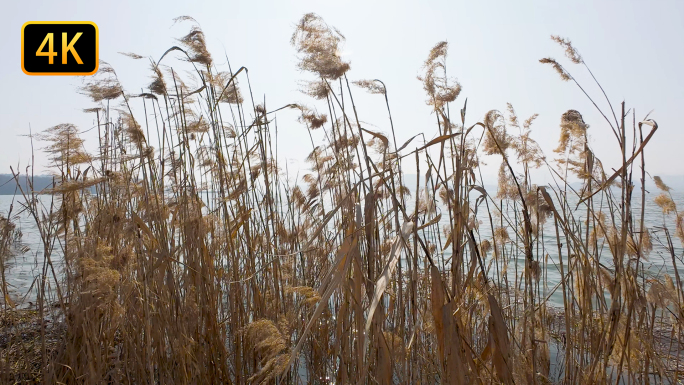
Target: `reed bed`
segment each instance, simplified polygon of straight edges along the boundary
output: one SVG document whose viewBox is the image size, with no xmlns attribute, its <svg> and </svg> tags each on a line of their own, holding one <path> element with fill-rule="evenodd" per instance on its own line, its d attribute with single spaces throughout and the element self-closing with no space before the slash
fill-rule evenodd
<svg viewBox="0 0 684 385">
<path fill-rule="evenodd" d="M 38 136 L 51 160 L 55 177 L 52 204 L 36 197 L 39 192 L 19 187 L 23 210 L 35 219 L 46 258 L 37 285 L 35 360 L 39 360 L 32 380 L 50 383 L 223 383 L 338 384 L 645 383 L 678 382 L 683 292 L 674 242 L 684 241 L 684 220 L 660 177 L 653 178 L 662 192 L 656 199 L 669 221 L 656 230 L 644 227 L 647 173 L 644 149 L 659 126 L 647 117 L 640 120 L 623 103 L 614 109 L 607 97 L 597 135 L 610 135 L 622 154 L 617 171 L 604 168 L 588 143 L 589 127 L 579 111 L 569 110 L 560 117 L 561 137 L 551 160 L 531 137 L 535 115 L 522 121 L 509 104 L 504 112 L 492 110 L 480 121 L 468 117 L 466 103 L 457 101 L 462 87 L 446 74 L 447 43 L 431 48 L 420 77 L 435 119 L 435 130 L 401 143 L 396 142 L 387 86 L 380 80 L 349 81 L 350 65 L 337 54 L 344 37 L 314 13 L 301 18 L 291 38 L 302 70 L 312 76 L 305 89 L 313 105 L 268 106 L 253 99 L 247 67 L 219 69 L 206 47 L 203 32 L 191 18 L 178 18 L 191 26 L 189 33 L 157 60 L 149 60 L 152 81 L 142 93 L 127 93 L 106 63 L 83 90 L 98 106 L 87 111 L 97 119 L 98 151 L 89 153 L 76 126 L 61 123 Z M 301 177 L 279 166 L 276 115 L 294 113 L 311 136 L 310 169 Z M 391 132 L 381 133 L 361 125 L 352 93 L 369 92 L 385 99 Z M 671 257 L 670 275 L 645 269 L 656 232 Z M 479 169 L 483 153 L 501 159 L 497 191 L 485 189 Z M 16 358 L 2 348 L 2 382 L 24 380 Z M 569 41 L 554 36 L 578 71 L 589 69 Z M 555 182 L 544 187 L 534 184 L 532 170 L 546 169 Z M 584 89 L 560 62 L 542 58 L 565 79 Z M 546 274 L 559 268 L 561 279 L 556 288 L 545 287 Z M 548 305 L 551 291 L 562 294 L 562 309 Z M 418 170 L 415 185 L 407 186 L 404 168 Z M 6 346 L 23 343 L 16 333 L 8 333 Z M 32 172 L 13 170 L 18 181 Z M 52 320 L 59 328 L 46 328 L 44 320 Z M 581 188 L 573 188 L 572 177 L 581 180 Z"/>
</svg>

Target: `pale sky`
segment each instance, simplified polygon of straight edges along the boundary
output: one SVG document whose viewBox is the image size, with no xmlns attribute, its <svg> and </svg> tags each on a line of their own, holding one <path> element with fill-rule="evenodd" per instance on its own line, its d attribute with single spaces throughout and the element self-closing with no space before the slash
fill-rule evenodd
<svg viewBox="0 0 684 385">
<path fill-rule="evenodd" d="M 527 2 L 495 1 L 256 1 L 59 1 L 13 2 L 4 4 L 0 20 L 0 85 L 0 173 L 9 173 L 9 165 L 25 167 L 30 160 L 29 126 L 35 133 L 58 123 L 74 123 L 83 131 L 93 126 L 93 118 L 81 111 L 95 105 L 76 91 L 83 78 L 32 76 L 23 74 L 20 63 L 20 28 L 26 21 L 83 20 L 96 22 L 100 35 L 100 58 L 114 66 L 126 91 L 134 93 L 149 85 L 149 61 L 134 61 L 117 52 L 132 52 L 156 59 L 191 27 L 188 23 L 173 25 L 172 18 L 184 15 L 193 16 L 201 25 L 217 65 L 225 69 L 224 52 L 234 69 L 247 66 L 256 100 L 266 98 L 269 110 L 294 102 L 317 106 L 311 99 L 299 92 L 299 81 L 312 77 L 298 70 L 295 49 L 288 43 L 296 23 L 307 12 L 315 12 L 346 35 L 343 53 L 351 63 L 350 80 L 379 78 L 387 85 L 399 144 L 421 131 L 431 138 L 436 134 L 435 119 L 425 101 L 425 94 L 417 77 L 431 47 L 442 39 L 449 42 L 448 70 L 464 87 L 453 108 L 459 108 L 468 97 L 468 123 L 480 122 L 489 109 L 506 109 L 506 102 L 511 102 L 522 120 L 535 113 L 541 114 L 533 126 L 533 135 L 550 158 L 558 140 L 560 115 L 568 109 L 580 110 L 590 127 L 591 142 L 599 158 L 617 157 L 617 145 L 609 127 L 574 83 L 562 82 L 552 69 L 537 60 L 550 56 L 562 62 L 604 109 L 608 107 L 582 66 L 572 65 L 549 36 L 554 33 L 571 40 L 601 83 L 617 109 L 623 100 L 636 109 L 638 121 L 651 111 L 660 128 L 646 150 L 647 168 L 653 175 L 684 175 L 684 126 L 680 117 L 684 102 L 684 1 L 547 1 Z M 305 128 L 296 123 L 294 111 L 278 115 L 280 152 L 291 171 L 303 166 L 302 157 L 311 151 Z M 383 98 L 358 90 L 354 95 L 361 119 L 369 129 L 390 133 Z M 47 159 L 37 152 L 36 168 L 44 171 Z M 96 137 L 85 135 L 92 146 Z M 495 175 L 493 166 L 485 173 Z"/>
</svg>

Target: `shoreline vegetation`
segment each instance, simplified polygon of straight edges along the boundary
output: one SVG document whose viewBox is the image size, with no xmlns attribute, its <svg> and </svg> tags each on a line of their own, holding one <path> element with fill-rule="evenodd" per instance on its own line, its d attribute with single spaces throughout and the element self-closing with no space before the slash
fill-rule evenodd
<svg viewBox="0 0 684 385">
<path fill-rule="evenodd" d="M 0 317 L 0 381 L 60 383 L 222 383 L 448 384 L 532 383 L 677 383 L 683 374 L 679 364 L 684 313 L 678 242 L 684 242 L 684 214 L 678 210 L 663 179 L 647 174 L 645 148 L 659 127 L 650 117 L 638 117 L 623 103 L 613 106 L 605 94 L 587 95 L 605 120 L 595 123 L 597 135 L 610 135 L 621 151 L 618 170 L 605 169 L 588 144 L 589 127 L 578 110 L 569 110 L 560 117 L 560 144 L 547 156 L 532 138 L 535 116 L 519 120 L 513 107 L 490 111 L 480 120 L 469 116 L 459 83 L 446 75 L 447 43 L 441 41 L 430 50 L 419 77 L 435 117 L 434 132 L 420 134 L 401 144 L 396 141 L 391 112 L 391 87 L 378 80 L 348 80 L 352 67 L 337 54 L 345 37 L 314 14 L 306 14 L 297 24 L 291 40 L 302 71 L 311 75 L 304 90 L 313 105 L 266 106 L 253 99 L 247 67 L 219 69 L 207 49 L 202 31 L 191 17 L 176 18 L 191 30 L 157 60 L 148 59 L 152 81 L 142 93 L 127 93 L 107 63 L 81 90 L 99 106 L 86 110 L 96 118 L 99 142 L 95 153 L 88 152 L 76 126 L 62 123 L 30 138 L 49 155 L 56 183 L 48 190 L 54 201 L 39 198 L 32 170 L 12 170 L 17 192 L 15 208 L 35 220 L 44 259 L 34 286 L 38 298 L 32 309 L 17 309 L 9 297 L 2 263 L 3 302 Z M 310 170 L 294 185 L 278 163 L 277 129 L 273 120 L 277 113 L 296 113 L 311 139 Z M 390 133 L 378 132 L 361 124 L 353 94 L 367 91 L 385 100 Z M 652 179 L 661 193 L 654 202 L 663 210 L 663 227 L 644 227 L 645 181 Z M 483 153 L 501 160 L 497 189 L 485 189 L 479 167 Z M 547 270 L 559 268 L 563 306 L 551 308 L 544 288 Z M 672 275 L 644 268 L 656 242 L 670 255 Z M 14 237 L 10 213 L 0 221 L 0 261 L 10 256 Z M 570 41 L 554 36 L 574 70 L 590 71 Z M 584 92 L 567 67 L 552 58 L 539 60 Z M 554 183 L 538 187 L 530 176 L 533 169 L 547 170 Z M 416 167 L 415 186 L 406 186 L 402 167 Z M 487 212 L 488 221 L 477 221 L 477 212 Z M 579 189 L 567 182 L 571 177 L 582 181 Z M 126 53 L 133 60 L 147 60 L 141 55 Z M 63 257 L 63 268 L 53 262 Z"/>
</svg>

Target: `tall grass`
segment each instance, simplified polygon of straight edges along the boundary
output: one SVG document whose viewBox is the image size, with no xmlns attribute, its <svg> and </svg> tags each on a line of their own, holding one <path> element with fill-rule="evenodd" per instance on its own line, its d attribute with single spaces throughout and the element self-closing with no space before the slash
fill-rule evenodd
<svg viewBox="0 0 684 385">
<path fill-rule="evenodd" d="M 684 242 L 683 221 L 662 179 L 654 179 L 663 193 L 656 202 L 677 221 L 657 230 L 644 226 L 646 168 L 644 148 L 659 126 L 648 118 L 639 121 L 623 104 L 604 113 L 596 135 L 612 135 L 622 154 L 618 171 L 605 169 L 588 142 L 588 127 L 578 110 L 563 113 L 556 161 L 548 160 L 532 136 L 533 116 L 522 122 L 509 104 L 506 112 L 491 110 L 480 122 L 467 116 L 466 103 L 458 104 L 461 85 L 446 76 L 447 43 L 439 43 L 430 51 L 420 78 L 435 116 L 435 131 L 402 143 L 396 142 L 387 87 L 379 80 L 348 81 L 350 65 L 337 54 L 343 36 L 313 13 L 300 20 L 291 39 L 303 70 L 315 76 L 305 90 L 324 113 L 305 105 L 267 106 L 253 100 L 247 67 L 220 71 L 206 47 L 203 33 L 194 22 L 190 32 L 158 60 L 150 60 L 152 81 L 145 93 L 126 93 L 112 68 L 101 64 L 98 76 L 82 90 L 100 105 L 87 111 L 96 117 L 100 145 L 95 153 L 87 152 L 79 130 L 71 124 L 56 125 L 40 136 L 56 173 L 52 206 L 37 198 L 38 191 L 22 191 L 25 209 L 36 220 L 46 257 L 40 287 L 40 316 L 48 312 L 66 328 L 55 350 L 40 346 L 40 378 L 46 383 L 383 383 L 588 383 L 677 381 L 683 293 L 672 231 Z M 293 175 L 279 168 L 276 114 L 292 109 L 311 136 L 310 171 L 293 184 Z M 353 86 L 385 98 L 391 133 L 382 133 L 363 127 L 354 102 Z M 652 274 L 644 268 L 655 230 L 664 236 L 675 276 Z M 482 154 L 497 155 L 501 160 L 498 191 L 485 190 L 479 169 Z M 555 182 L 545 187 L 533 184 L 533 169 L 547 169 Z M 555 38 L 575 64 L 585 64 L 567 39 Z M 563 307 L 555 310 L 547 303 L 552 291 L 562 293 Z M 548 288 L 545 277 L 554 269 L 561 271 L 559 286 Z M 567 81 L 576 79 L 556 60 L 546 59 Z M 405 186 L 407 167 L 417 169 L 416 186 Z M 675 349 L 659 349 L 665 333 Z M 3 382 L 18 378 L 12 370 L 3 371 Z M 63 275 L 55 267 L 57 255 L 64 258 Z M 583 182 L 577 190 L 569 182 L 573 177 Z M 488 221 L 479 221 L 477 213 L 488 212 Z M 144 112 L 136 120 L 133 106 Z"/>
<path fill-rule="evenodd" d="M 12 210 L 10 208 L 8 215 L 9 219 L 0 213 L 0 288 L 2 292 L 2 303 L 8 302 L 13 305 L 12 300 L 9 294 L 8 286 L 6 278 L 6 260 L 11 257 L 13 251 L 13 247 L 21 237 L 21 232 L 16 228 L 16 224 L 11 219 L 11 214 Z"/>
</svg>

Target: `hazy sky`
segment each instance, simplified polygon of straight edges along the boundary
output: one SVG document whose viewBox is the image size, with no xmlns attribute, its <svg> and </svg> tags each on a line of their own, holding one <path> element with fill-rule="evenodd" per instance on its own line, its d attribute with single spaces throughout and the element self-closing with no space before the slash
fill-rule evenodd
<svg viewBox="0 0 684 385">
<path fill-rule="evenodd" d="M 441 40 L 449 41 L 448 71 L 462 83 L 463 91 L 453 107 L 458 109 L 468 97 L 468 123 L 476 123 L 491 109 L 505 110 L 507 101 L 512 103 L 521 119 L 539 112 L 532 133 L 550 158 L 558 141 L 560 114 L 569 109 L 579 110 L 590 125 L 591 145 L 604 160 L 617 155 L 617 144 L 605 122 L 575 84 L 561 81 L 553 69 L 538 62 L 540 58 L 551 56 L 564 63 L 602 107 L 608 108 L 583 68 L 569 63 L 560 47 L 548 39 L 552 33 L 570 38 L 603 86 L 617 109 L 623 100 L 637 111 L 637 121 L 650 111 L 661 127 L 646 150 L 647 168 L 654 175 L 684 175 L 684 126 L 680 117 L 684 104 L 684 1 L 615 2 L 609 1 L 538 2 L 484 1 L 362 1 L 358 2 L 328 1 L 135 1 L 100 2 L 56 1 L 12 2 L 4 5 L 0 20 L 0 45 L 3 55 L 0 64 L 0 173 L 9 172 L 9 164 L 24 167 L 30 162 L 29 126 L 35 132 L 60 123 L 71 122 L 85 130 L 93 126 L 93 118 L 81 111 L 95 105 L 76 91 L 83 79 L 78 77 L 25 76 L 20 67 L 20 33 L 23 22 L 50 20 L 85 20 L 97 23 L 100 35 L 100 58 L 112 64 L 127 92 L 137 92 L 149 83 L 149 62 L 132 60 L 116 52 L 132 52 L 156 59 L 190 29 L 189 23 L 173 25 L 172 18 L 188 14 L 200 23 L 217 64 L 225 68 L 224 52 L 233 67 L 247 66 L 256 100 L 265 96 L 269 110 L 294 102 L 317 105 L 300 91 L 299 80 L 311 78 L 297 69 L 295 49 L 288 43 L 295 24 L 305 12 L 316 12 L 345 35 L 344 55 L 351 63 L 350 80 L 378 78 L 386 82 L 399 143 L 421 131 L 430 138 L 436 134 L 435 121 L 417 76 L 431 47 Z M 296 123 L 293 111 L 278 115 L 280 150 L 290 169 L 305 165 L 298 160 L 311 151 L 305 129 Z M 360 117 L 371 129 L 390 132 L 383 99 L 376 95 L 365 95 L 360 89 L 355 95 Z M 37 153 L 36 166 L 42 171 L 48 160 Z M 487 168 L 487 174 L 495 174 L 494 166 Z M 95 137 L 86 135 L 92 145 Z"/>
</svg>

